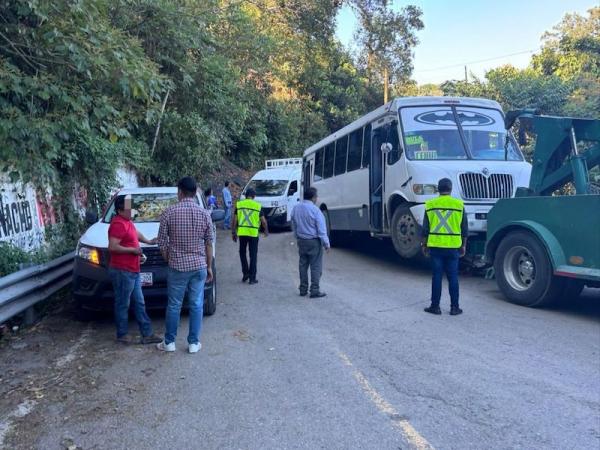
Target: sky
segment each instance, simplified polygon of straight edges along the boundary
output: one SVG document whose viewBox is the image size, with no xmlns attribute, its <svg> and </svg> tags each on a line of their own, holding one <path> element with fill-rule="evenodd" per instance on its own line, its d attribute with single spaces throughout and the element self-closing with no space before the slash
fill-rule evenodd
<svg viewBox="0 0 600 450">
<path fill-rule="evenodd" d="M 559 23 L 566 13 L 578 12 L 583 15 L 589 9 L 600 4 L 600 0 L 420 0 L 393 0 L 393 8 L 397 10 L 408 4 L 419 6 L 423 12 L 422 18 L 425 28 L 417 33 L 420 42 L 415 49 L 413 78 L 420 84 L 440 83 L 449 79 L 465 79 L 464 66 L 477 77 L 482 78 L 487 70 L 507 64 L 520 68 L 527 66 L 533 53 L 539 50 L 543 33 Z M 347 48 L 354 51 L 353 36 L 357 22 L 352 10 L 346 5 L 338 15 L 337 36 Z"/>
</svg>

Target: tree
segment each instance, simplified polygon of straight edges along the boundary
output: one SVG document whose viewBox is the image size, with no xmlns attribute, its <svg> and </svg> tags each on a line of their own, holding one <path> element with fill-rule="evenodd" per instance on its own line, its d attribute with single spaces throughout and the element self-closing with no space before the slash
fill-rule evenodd
<svg viewBox="0 0 600 450">
<path fill-rule="evenodd" d="M 588 10 L 588 16 L 582 16 L 578 14 L 567 14 L 563 20 L 551 31 L 544 34 L 542 51 L 533 57 L 532 66 L 538 73 L 548 76 L 556 76 L 573 86 L 569 101 L 564 110 L 566 114 L 579 116 L 600 117 L 600 60 L 600 6 Z"/>
<path fill-rule="evenodd" d="M 422 13 L 418 7 L 410 5 L 403 8 L 398 12 L 392 11 L 390 0 L 354 0 L 352 4 L 357 12 L 361 26 L 358 31 L 356 37 L 361 49 L 361 61 L 366 70 L 368 79 L 371 83 L 375 80 L 382 82 L 400 83 L 408 80 L 412 71 L 412 63 L 413 49 L 418 42 L 416 31 L 421 30 L 424 26 L 421 19 Z"/>
</svg>

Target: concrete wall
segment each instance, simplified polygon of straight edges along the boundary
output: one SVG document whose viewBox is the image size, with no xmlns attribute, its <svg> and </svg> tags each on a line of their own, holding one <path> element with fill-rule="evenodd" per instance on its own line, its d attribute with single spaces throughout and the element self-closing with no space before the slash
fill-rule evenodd
<svg viewBox="0 0 600 450">
<path fill-rule="evenodd" d="M 37 190 L 29 183 L 12 183 L 6 174 L 0 174 L 0 242 L 9 242 L 27 251 L 38 249 L 44 244 L 45 227 L 57 223 L 59 219 L 52 208 L 52 189 Z M 139 186 L 136 173 L 129 169 L 122 168 L 117 171 L 117 181 L 119 188 L 131 188 Z M 73 205 L 83 219 L 87 205 L 87 192 L 79 186 L 73 186 Z"/>
<path fill-rule="evenodd" d="M 29 184 L 11 183 L 6 176 L 0 175 L 0 242 L 9 242 L 27 251 L 39 248 L 44 243 L 44 227 L 56 221 L 51 205 L 51 194 L 45 193 L 39 193 Z"/>
</svg>

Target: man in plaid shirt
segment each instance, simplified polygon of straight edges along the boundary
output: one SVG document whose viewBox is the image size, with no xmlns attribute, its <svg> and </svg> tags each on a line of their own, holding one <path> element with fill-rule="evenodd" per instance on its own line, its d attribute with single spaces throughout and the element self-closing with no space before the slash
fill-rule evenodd
<svg viewBox="0 0 600 450">
<path fill-rule="evenodd" d="M 212 266 L 213 248 L 213 226 L 210 213 L 198 204 L 196 195 L 197 189 L 196 181 L 190 177 L 183 177 L 178 184 L 178 203 L 167 208 L 162 215 L 158 236 L 158 245 L 164 258 L 168 263 L 168 304 L 166 314 L 166 328 L 164 341 L 158 344 L 158 350 L 170 352 L 175 351 L 175 342 L 183 300 L 187 290 L 189 302 L 189 320 L 188 349 L 190 353 L 197 353 L 201 347 L 199 339 L 202 321 L 204 298 L 204 284 L 213 280 Z"/>
</svg>

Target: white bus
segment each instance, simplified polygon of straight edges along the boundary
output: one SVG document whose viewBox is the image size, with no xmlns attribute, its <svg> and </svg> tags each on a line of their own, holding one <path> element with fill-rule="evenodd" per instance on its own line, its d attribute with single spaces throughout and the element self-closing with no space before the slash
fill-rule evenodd
<svg viewBox="0 0 600 450">
<path fill-rule="evenodd" d="M 446 177 L 453 181 L 453 196 L 464 200 L 471 235 L 483 239 L 470 239 L 470 253 L 482 254 L 487 221 L 487 214 L 498 198 L 514 197 L 517 187 L 528 187 L 531 167 L 524 159 L 511 133 L 505 129 L 503 112 L 498 102 L 476 98 L 431 97 L 408 97 L 395 99 L 322 140 L 306 150 L 303 159 L 303 188 L 314 186 L 319 191 L 319 205 L 326 217 L 329 232 L 334 241 L 343 231 L 365 231 L 376 237 L 390 237 L 397 252 L 402 258 L 412 258 L 420 253 L 420 228 L 423 219 L 425 201 L 435 196 L 439 179 Z"/>
</svg>

